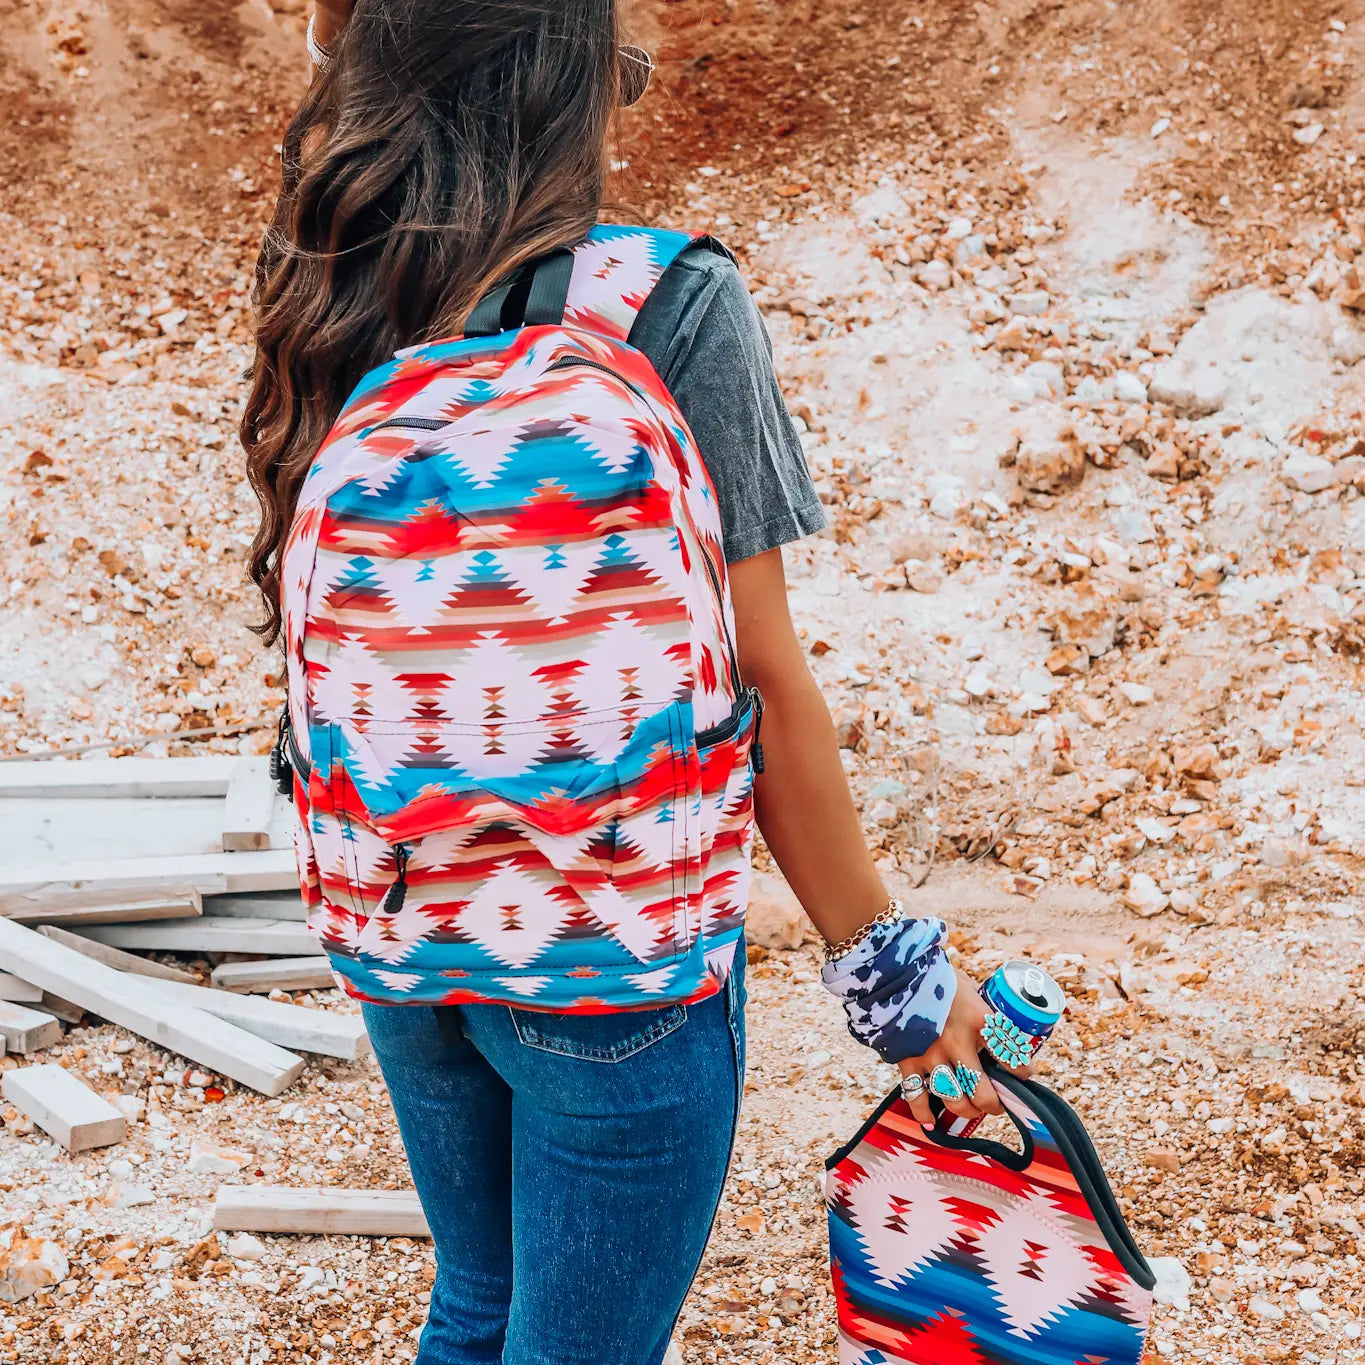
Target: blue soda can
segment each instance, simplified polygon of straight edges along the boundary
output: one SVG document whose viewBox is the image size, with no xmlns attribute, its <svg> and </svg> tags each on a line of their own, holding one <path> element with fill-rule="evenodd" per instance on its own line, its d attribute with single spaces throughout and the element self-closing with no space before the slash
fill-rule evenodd
<svg viewBox="0 0 1365 1365">
<path fill-rule="evenodd" d="M 1027 1046 L 1028 1058 L 1036 1055 L 1061 1019 L 1066 1007 L 1065 995 L 1058 983 L 1041 967 L 1022 959 L 1012 959 L 1001 965 L 980 988 L 979 993 L 989 1009 L 999 1012 L 1029 1038 Z M 980 1119 L 954 1118 L 945 1125 L 946 1131 L 955 1136 L 970 1136 L 981 1123 Z"/>
</svg>

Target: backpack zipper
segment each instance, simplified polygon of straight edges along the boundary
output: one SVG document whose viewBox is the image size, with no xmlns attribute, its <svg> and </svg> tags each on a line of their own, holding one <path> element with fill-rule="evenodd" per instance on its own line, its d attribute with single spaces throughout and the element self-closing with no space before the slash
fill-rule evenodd
<svg viewBox="0 0 1365 1365">
<path fill-rule="evenodd" d="M 385 428 L 406 428 L 432 432 L 440 430 L 452 424 L 451 420 L 408 416 L 400 416 L 384 420 L 369 428 L 366 435 Z"/>
<path fill-rule="evenodd" d="M 698 749 L 703 750 L 729 739 L 739 730 L 747 705 L 755 714 L 753 738 L 750 749 L 751 761 L 756 774 L 761 775 L 766 768 L 760 737 L 764 705 L 761 694 L 756 687 L 749 687 L 744 690 L 729 716 L 723 721 L 712 727 L 696 732 L 695 739 Z"/>
</svg>

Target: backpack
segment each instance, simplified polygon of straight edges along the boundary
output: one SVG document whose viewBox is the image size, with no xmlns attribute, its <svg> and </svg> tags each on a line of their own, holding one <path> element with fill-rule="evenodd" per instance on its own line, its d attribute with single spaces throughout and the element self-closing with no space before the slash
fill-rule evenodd
<svg viewBox="0 0 1365 1365">
<path fill-rule="evenodd" d="M 491 1002 L 586 1014 L 698 1001 L 720 989 L 740 939 L 748 885 L 761 698 L 740 680 L 716 494 L 686 422 L 648 359 L 626 341 L 634 320 L 668 265 L 699 238 L 672 232 L 597 226 L 581 244 L 526 266 L 477 305 L 463 337 L 410 347 L 360 381 L 319 450 L 303 486 L 281 564 L 289 699 L 277 761 L 294 793 L 299 873 L 310 921 L 344 990 L 368 1002 L 433 1005 Z"/>
<path fill-rule="evenodd" d="M 840 1365 L 1142 1365 L 1150 1328 L 1156 1276 L 1132 1237 L 1082 1121 L 1062 1098 L 1038 1083 L 984 1064 L 1021 1139 L 1022 1150 L 979 1137 L 954 1136 L 941 1126 L 923 1129 L 896 1088 L 845 1146 L 827 1160 L 826 1192 L 833 1285 L 837 1304 Z"/>
</svg>

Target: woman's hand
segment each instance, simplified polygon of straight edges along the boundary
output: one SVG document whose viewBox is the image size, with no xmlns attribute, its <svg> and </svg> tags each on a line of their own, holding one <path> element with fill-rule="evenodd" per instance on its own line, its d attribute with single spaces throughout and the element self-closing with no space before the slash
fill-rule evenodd
<svg viewBox="0 0 1365 1365">
<path fill-rule="evenodd" d="M 945 1099 L 944 1103 L 956 1115 L 966 1118 L 975 1118 L 1003 1112 L 1001 1101 L 992 1083 L 983 1075 L 979 1055 L 983 1048 L 982 1029 L 988 1014 L 987 1006 L 978 993 L 978 984 L 963 972 L 957 970 L 958 986 L 945 1028 L 937 1043 L 922 1056 L 904 1060 L 898 1064 L 903 1078 L 916 1073 L 925 1079 L 926 1090 L 909 1104 L 915 1117 L 924 1127 L 933 1127 L 934 1119 L 928 1096 L 929 1077 L 936 1066 L 945 1065 L 956 1074 L 959 1064 L 980 1077 L 972 1093 L 960 1099 Z M 1015 1074 L 1027 1074 L 1027 1069 L 1018 1069 Z"/>
</svg>

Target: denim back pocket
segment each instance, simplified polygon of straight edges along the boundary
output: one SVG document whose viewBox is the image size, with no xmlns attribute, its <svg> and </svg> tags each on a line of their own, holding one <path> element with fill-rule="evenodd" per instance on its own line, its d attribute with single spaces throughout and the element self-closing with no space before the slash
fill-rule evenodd
<svg viewBox="0 0 1365 1365">
<path fill-rule="evenodd" d="M 534 1049 L 579 1060 L 603 1063 L 619 1062 L 634 1056 L 679 1028 L 687 1019 L 687 1006 L 673 1005 L 664 1008 L 603 1014 L 574 1014 L 531 1011 L 508 1007 L 520 1043 Z"/>
</svg>

